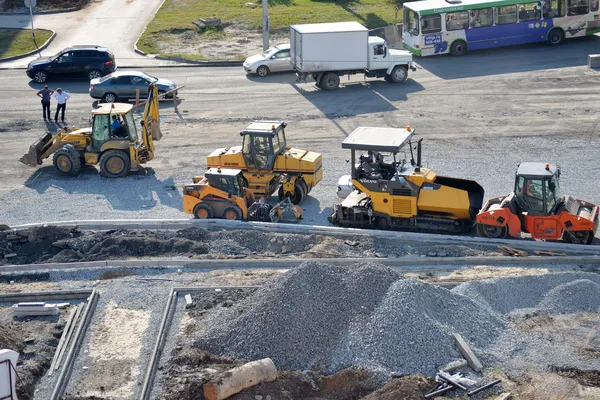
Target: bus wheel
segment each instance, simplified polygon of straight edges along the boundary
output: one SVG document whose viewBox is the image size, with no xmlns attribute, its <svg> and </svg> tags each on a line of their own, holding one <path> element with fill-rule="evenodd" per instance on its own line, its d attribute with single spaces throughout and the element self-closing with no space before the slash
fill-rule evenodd
<svg viewBox="0 0 600 400">
<path fill-rule="evenodd" d="M 466 54 L 467 50 L 467 43 L 461 40 L 458 40 L 453 43 L 451 47 L 451 51 L 450 51 L 453 56 L 462 56 Z"/>
<path fill-rule="evenodd" d="M 560 29 L 553 29 L 549 32 L 548 37 L 548 43 L 553 46 L 560 45 L 564 40 L 564 32 Z"/>
</svg>

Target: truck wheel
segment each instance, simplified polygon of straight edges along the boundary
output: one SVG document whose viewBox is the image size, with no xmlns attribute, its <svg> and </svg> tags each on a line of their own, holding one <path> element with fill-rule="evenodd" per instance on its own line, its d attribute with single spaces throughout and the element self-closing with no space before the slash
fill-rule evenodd
<svg viewBox="0 0 600 400">
<path fill-rule="evenodd" d="M 321 80 L 321 88 L 325 89 L 326 90 L 334 90 L 338 88 L 340 83 L 340 79 L 339 77 L 336 73 L 331 72 L 324 74 L 324 75 Z"/>
<path fill-rule="evenodd" d="M 564 40 L 564 33 L 561 29 L 555 28 L 550 31 L 548 35 L 548 43 L 553 46 L 560 45 Z"/>
<path fill-rule="evenodd" d="M 193 211 L 194 215 L 195 218 L 202 219 L 209 219 L 214 217 L 214 212 L 211 206 L 205 203 L 200 203 L 195 206 Z"/>
<path fill-rule="evenodd" d="M 71 176 L 76 176 L 80 172 L 81 166 L 81 160 L 79 152 L 70 144 L 66 144 L 54 153 L 53 162 L 54 166 L 60 173 Z"/>
<path fill-rule="evenodd" d="M 263 77 L 267 76 L 268 75 L 270 71 L 268 67 L 263 65 L 258 67 L 256 72 L 258 76 Z"/>
<path fill-rule="evenodd" d="M 451 51 L 450 51 L 453 56 L 462 56 L 466 54 L 467 50 L 467 43 L 461 40 L 458 40 L 453 43 L 451 47 Z"/>
<path fill-rule="evenodd" d="M 238 206 L 233 205 L 226 207 L 223 211 L 223 217 L 224 219 L 233 220 L 241 220 L 242 218 L 242 212 L 241 210 Z"/>
<path fill-rule="evenodd" d="M 396 83 L 400 83 L 405 82 L 408 76 L 408 71 L 407 67 L 403 66 L 396 66 L 392 71 L 391 75 L 390 73 L 390 78 L 392 82 Z"/>
<path fill-rule="evenodd" d="M 130 169 L 130 161 L 128 155 L 124 152 L 120 150 L 107 150 L 100 158 L 100 169 L 101 175 L 106 177 L 113 178 L 123 177 L 123 176 L 127 175 Z"/>
</svg>

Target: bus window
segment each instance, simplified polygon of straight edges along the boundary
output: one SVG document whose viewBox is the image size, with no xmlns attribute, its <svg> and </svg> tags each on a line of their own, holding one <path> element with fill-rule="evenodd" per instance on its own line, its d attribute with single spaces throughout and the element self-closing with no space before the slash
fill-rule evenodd
<svg viewBox="0 0 600 400">
<path fill-rule="evenodd" d="M 404 8 L 404 30 L 412 36 L 419 36 L 419 29 L 418 14 L 410 9 Z"/>
<path fill-rule="evenodd" d="M 507 6 L 497 7 L 496 18 L 496 23 L 497 25 L 513 23 L 517 23 L 517 5 L 513 6 Z"/>
<path fill-rule="evenodd" d="M 438 14 L 432 15 L 425 16 L 421 18 L 421 33 L 424 34 L 436 33 L 441 32 L 441 16 Z"/>
<path fill-rule="evenodd" d="M 493 8 L 486 8 L 484 9 L 479 9 L 470 11 L 470 24 L 471 28 L 493 26 Z"/>
<path fill-rule="evenodd" d="M 469 11 L 461 11 L 460 12 L 448 13 L 446 15 L 446 30 L 448 31 L 468 29 L 469 27 Z"/>
<path fill-rule="evenodd" d="M 586 14 L 589 12 L 589 8 L 588 1 L 586 0 L 567 0 L 567 13 L 569 16 Z"/>
<path fill-rule="evenodd" d="M 564 16 L 565 12 L 564 7 L 564 0 L 550 0 L 545 2 L 544 7 L 544 18 L 553 18 L 560 17 Z"/>
<path fill-rule="evenodd" d="M 540 14 L 539 9 L 537 3 L 528 3 L 524 4 L 519 4 L 519 12 L 518 16 L 520 21 L 528 21 L 540 19 Z"/>
</svg>

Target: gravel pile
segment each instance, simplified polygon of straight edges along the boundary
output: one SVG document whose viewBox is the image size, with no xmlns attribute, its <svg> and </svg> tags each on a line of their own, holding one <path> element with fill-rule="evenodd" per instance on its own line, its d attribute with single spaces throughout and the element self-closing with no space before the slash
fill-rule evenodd
<svg viewBox="0 0 600 400">
<path fill-rule="evenodd" d="M 459 357 L 451 333 L 460 333 L 486 365 L 502 366 L 507 372 L 521 371 L 532 365 L 548 368 L 557 365 L 589 367 L 597 363 L 579 354 L 570 343 L 560 350 L 551 345 L 565 333 L 557 331 L 549 335 L 544 329 L 524 331 L 516 326 L 523 320 L 531 317 L 531 312 L 555 314 L 597 310 L 600 305 L 600 279 L 594 274 L 571 273 L 496 279 L 466 283 L 451 291 L 415 280 L 404 279 L 392 269 L 375 264 L 360 264 L 353 267 L 338 267 L 317 263 L 306 263 L 300 267 L 274 279 L 232 307 L 216 310 L 205 317 L 193 345 L 199 348 L 240 359 L 256 359 L 271 357 L 279 368 L 296 370 L 313 369 L 331 373 L 352 365 L 388 374 L 392 372 L 434 374 L 440 366 Z"/>
<path fill-rule="evenodd" d="M 495 338 L 507 326 L 503 320 L 475 302 L 447 290 L 413 280 L 405 280 L 391 268 L 370 264 L 361 264 L 351 268 L 335 267 L 317 263 L 307 263 L 272 281 L 229 310 L 221 310 L 204 321 L 205 330 L 198 335 L 195 346 L 214 352 L 244 359 L 271 357 L 281 369 L 316 369 L 331 373 L 351 365 L 365 366 L 389 372 L 395 371 L 432 374 L 440 364 L 450 361 L 457 355 L 449 332 L 459 332 L 476 347 Z"/>
<path fill-rule="evenodd" d="M 580 279 L 600 286 L 600 276 L 592 273 L 575 273 L 569 272 L 553 274 L 532 276 L 508 277 L 466 282 L 453 289 L 454 293 L 466 296 L 480 303 L 499 314 L 506 314 L 519 309 L 546 309 L 555 313 L 595 310 L 600 306 L 600 298 L 596 287 L 585 283 L 579 283 Z M 566 299 L 573 294 L 577 295 L 577 299 Z M 590 304 L 596 304 L 595 308 L 590 308 Z"/>
</svg>

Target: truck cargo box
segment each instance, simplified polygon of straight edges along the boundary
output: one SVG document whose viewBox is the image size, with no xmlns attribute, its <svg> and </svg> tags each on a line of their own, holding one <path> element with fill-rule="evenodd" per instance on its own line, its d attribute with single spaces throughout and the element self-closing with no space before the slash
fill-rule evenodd
<svg viewBox="0 0 600 400">
<path fill-rule="evenodd" d="M 340 22 L 338 23 L 327 23 L 292 25 L 290 29 L 291 62 L 295 70 L 299 72 L 337 71 L 358 70 L 367 68 L 369 30 L 358 22 Z"/>
</svg>

